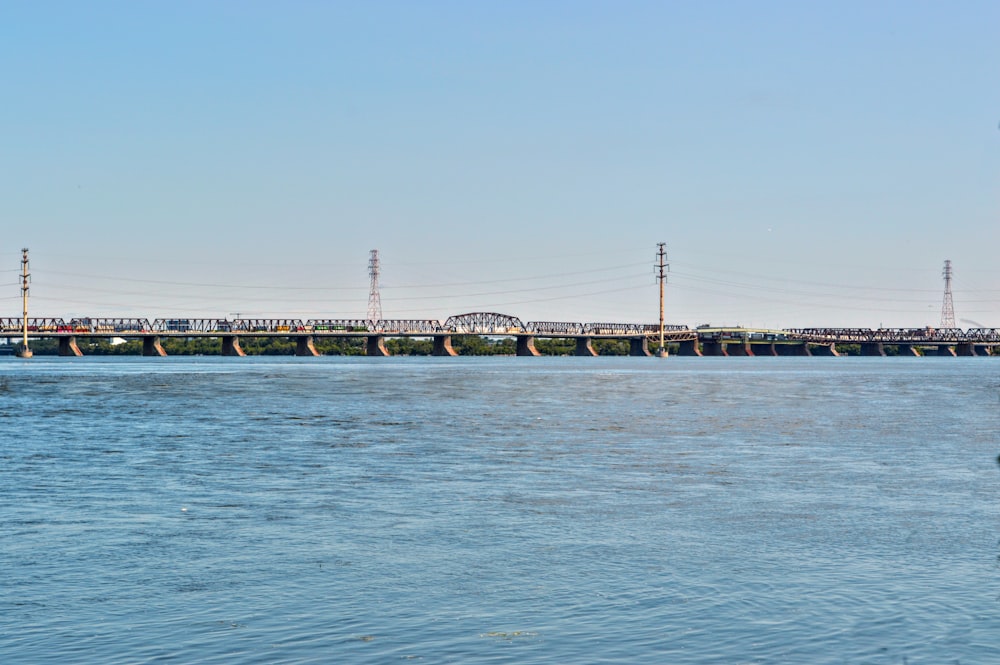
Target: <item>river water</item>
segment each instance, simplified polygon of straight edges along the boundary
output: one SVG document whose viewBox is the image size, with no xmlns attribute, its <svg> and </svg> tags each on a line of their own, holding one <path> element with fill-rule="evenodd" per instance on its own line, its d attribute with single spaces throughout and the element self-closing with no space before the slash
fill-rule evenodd
<svg viewBox="0 0 1000 665">
<path fill-rule="evenodd" d="M 384 663 L 389 661 L 531 663 L 1000 663 L 1000 361 L 986 358 L 47 358 L 0 360 L 0 662 Z"/>
</svg>

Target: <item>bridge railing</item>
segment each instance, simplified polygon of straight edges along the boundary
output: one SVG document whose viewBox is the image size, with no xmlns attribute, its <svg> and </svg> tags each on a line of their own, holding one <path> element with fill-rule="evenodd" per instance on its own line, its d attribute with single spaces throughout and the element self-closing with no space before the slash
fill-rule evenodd
<svg viewBox="0 0 1000 665">
<path fill-rule="evenodd" d="M 457 334 L 479 334 L 494 335 L 517 334 L 526 332 L 525 327 L 519 318 L 504 314 L 488 312 L 478 312 L 452 316 L 444 323 L 444 328 L 450 332 Z"/>
<path fill-rule="evenodd" d="M 584 334 L 584 324 L 577 322 L 529 322 L 524 325 L 525 332 L 544 335 L 548 334 L 553 335 L 579 335 Z"/>
<path fill-rule="evenodd" d="M 229 322 L 223 319 L 179 318 L 161 319 L 153 320 L 151 327 L 151 332 L 164 333 L 175 333 L 194 332 L 198 333 L 229 332 L 236 322 Z"/>
<path fill-rule="evenodd" d="M 381 320 L 373 322 L 373 327 L 376 332 L 401 334 L 419 334 L 423 333 L 430 334 L 445 332 L 443 324 L 437 320 Z"/>
<path fill-rule="evenodd" d="M 309 319 L 305 324 L 307 330 L 311 332 L 322 333 L 353 332 L 371 332 L 375 330 L 375 322 L 369 320 L 359 319 Z"/>
<path fill-rule="evenodd" d="M 965 331 L 958 328 L 925 328 L 884 328 L 876 329 L 854 328 L 810 328 L 788 329 L 784 331 L 791 339 L 829 343 L 876 343 L 899 344 L 921 344 L 1000 343 L 1000 332 L 992 328 L 978 328 Z"/>
<path fill-rule="evenodd" d="M 305 331 L 305 325 L 300 319 L 237 319 L 232 322 L 231 330 L 235 333 L 243 332 L 244 333 L 270 333 L 301 332 Z"/>
<path fill-rule="evenodd" d="M 27 321 L 27 327 L 29 332 L 68 332 L 66 324 L 62 318 L 40 317 L 29 317 Z M 24 322 L 23 317 L 8 317 L 4 318 L 0 318 L 0 332 L 7 333 L 18 333 L 22 332 Z"/>
</svg>

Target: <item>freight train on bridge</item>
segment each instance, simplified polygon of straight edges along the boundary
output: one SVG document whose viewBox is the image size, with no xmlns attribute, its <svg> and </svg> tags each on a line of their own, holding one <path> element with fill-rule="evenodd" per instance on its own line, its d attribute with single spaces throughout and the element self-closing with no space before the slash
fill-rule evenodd
<svg viewBox="0 0 1000 665">
<path fill-rule="evenodd" d="M 457 355 L 451 345 L 453 335 L 472 335 L 515 338 L 517 356 L 539 356 L 534 343 L 537 338 L 575 339 L 575 356 L 597 356 L 592 341 L 606 339 L 628 341 L 630 355 L 651 356 L 650 346 L 659 344 L 662 330 L 658 324 L 599 322 L 523 322 L 515 316 L 491 312 L 476 312 L 452 316 L 446 320 L 418 319 L 367 320 L 363 319 L 294 319 L 238 318 L 232 320 L 209 318 L 74 318 L 14 317 L 0 318 L 0 338 L 25 334 L 34 339 L 58 339 L 60 356 L 82 356 L 77 340 L 118 338 L 141 340 L 143 356 L 166 356 L 160 340 L 170 338 L 219 338 L 223 355 L 243 356 L 239 338 L 283 337 L 296 340 L 295 355 L 318 356 L 314 343 L 317 338 L 364 338 L 366 353 L 373 356 L 389 355 L 384 342 L 389 337 L 432 338 L 434 355 Z M 1000 330 L 993 328 L 957 329 L 905 328 L 800 328 L 779 330 L 726 327 L 664 325 L 661 338 L 683 356 L 838 355 L 837 345 L 858 345 L 861 355 L 886 355 L 887 346 L 900 355 L 990 355 L 1000 344 Z"/>
</svg>

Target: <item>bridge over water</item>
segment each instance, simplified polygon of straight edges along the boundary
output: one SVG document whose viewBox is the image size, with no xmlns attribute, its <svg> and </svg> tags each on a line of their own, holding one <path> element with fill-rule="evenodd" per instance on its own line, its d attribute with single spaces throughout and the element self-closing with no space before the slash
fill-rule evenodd
<svg viewBox="0 0 1000 665">
<path fill-rule="evenodd" d="M 534 344 L 537 338 L 575 339 L 575 355 L 596 356 L 593 340 L 606 339 L 628 341 L 631 355 L 650 355 L 650 344 L 659 344 L 660 328 L 658 324 L 607 322 L 564 322 L 542 321 L 524 322 L 514 316 L 492 312 L 475 312 L 451 316 L 447 320 L 421 319 L 366 320 L 362 319 L 278 319 L 256 318 L 219 319 L 207 318 L 70 318 L 0 318 L 0 337 L 22 335 L 25 324 L 32 339 L 58 339 L 60 355 L 81 355 L 78 339 L 122 338 L 143 340 L 143 355 L 166 355 L 160 340 L 172 338 L 219 338 L 223 355 L 245 355 L 239 344 L 240 338 L 286 337 L 296 341 L 296 355 L 309 356 L 319 355 L 314 344 L 317 338 L 364 338 L 368 356 L 389 355 L 384 343 L 387 337 L 432 338 L 434 355 L 456 355 L 451 343 L 453 335 L 503 336 L 516 339 L 516 355 L 539 356 Z M 886 347 L 892 347 L 900 355 L 989 355 L 1000 343 L 1000 330 L 991 328 L 959 329 L 917 329 L 805 328 L 779 330 L 665 325 L 664 342 L 677 346 L 679 355 L 751 356 L 756 355 L 837 355 L 836 344 L 859 344 L 862 355 L 886 355 Z"/>
</svg>

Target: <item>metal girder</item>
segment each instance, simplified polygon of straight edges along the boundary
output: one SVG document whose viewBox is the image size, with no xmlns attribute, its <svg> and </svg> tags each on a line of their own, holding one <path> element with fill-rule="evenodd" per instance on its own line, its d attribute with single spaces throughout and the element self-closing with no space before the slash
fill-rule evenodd
<svg viewBox="0 0 1000 665">
<path fill-rule="evenodd" d="M 519 318 L 505 314 L 485 312 L 478 312 L 452 316 L 445 323 L 444 327 L 450 332 L 457 334 L 515 334 L 528 332 Z"/>
</svg>

